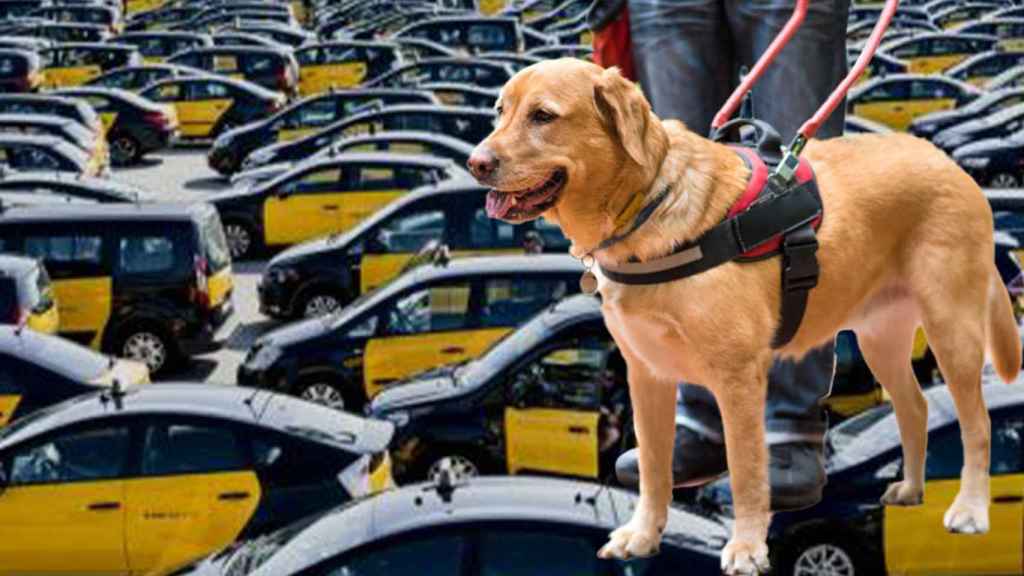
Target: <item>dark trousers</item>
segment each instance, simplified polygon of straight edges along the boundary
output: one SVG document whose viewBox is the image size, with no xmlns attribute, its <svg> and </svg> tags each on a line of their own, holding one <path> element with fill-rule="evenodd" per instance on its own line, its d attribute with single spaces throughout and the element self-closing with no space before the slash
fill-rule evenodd
<svg viewBox="0 0 1024 576">
<path fill-rule="evenodd" d="M 793 0 L 629 0 L 632 42 L 638 79 L 655 112 L 663 119 L 679 119 L 696 133 L 708 134 L 712 118 L 738 82 L 741 67 L 751 68 L 792 14 Z M 752 115 L 773 125 L 787 143 L 845 76 L 848 68 L 845 35 L 849 0 L 811 0 L 804 24 L 752 89 Z M 809 354 L 799 362 L 777 361 L 770 370 L 766 419 L 769 445 L 797 441 L 820 441 L 826 430 L 820 403 L 830 391 L 834 368 L 834 347 L 831 343 Z M 678 423 L 721 443 L 721 417 L 711 393 L 703 387 L 684 383 L 680 385 Z M 845 116 L 841 106 L 820 129 L 816 137 L 825 138 L 841 135 Z"/>
</svg>

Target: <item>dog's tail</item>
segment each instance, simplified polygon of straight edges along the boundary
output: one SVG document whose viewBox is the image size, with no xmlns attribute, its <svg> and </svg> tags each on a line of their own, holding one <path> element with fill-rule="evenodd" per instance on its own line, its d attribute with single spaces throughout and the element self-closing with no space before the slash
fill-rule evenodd
<svg viewBox="0 0 1024 576">
<path fill-rule="evenodd" d="M 1020 336 L 1013 311 L 1009 295 L 997 270 L 993 265 L 990 283 L 990 291 L 988 313 L 988 345 L 995 369 L 1001 378 L 1007 383 L 1014 382 L 1021 368 L 1022 362 L 1022 346 Z"/>
</svg>

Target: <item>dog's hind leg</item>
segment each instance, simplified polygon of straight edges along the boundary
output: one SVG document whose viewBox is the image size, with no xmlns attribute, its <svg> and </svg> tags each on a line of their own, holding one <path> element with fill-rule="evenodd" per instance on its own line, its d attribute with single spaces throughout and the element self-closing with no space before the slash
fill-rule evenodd
<svg viewBox="0 0 1024 576">
<path fill-rule="evenodd" d="M 919 320 L 916 309 L 909 297 L 903 297 L 878 309 L 855 329 L 862 354 L 873 375 L 890 396 L 897 419 L 903 451 L 903 479 L 889 485 L 881 499 L 882 504 L 902 506 L 919 505 L 923 500 L 925 460 L 926 456 L 928 407 L 913 370 L 912 361 L 913 341 Z"/>
</svg>

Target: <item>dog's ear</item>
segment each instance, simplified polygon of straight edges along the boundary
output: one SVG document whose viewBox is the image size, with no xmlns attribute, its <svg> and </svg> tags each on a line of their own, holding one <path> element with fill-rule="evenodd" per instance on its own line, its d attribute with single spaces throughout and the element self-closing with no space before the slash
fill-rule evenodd
<svg viewBox="0 0 1024 576">
<path fill-rule="evenodd" d="M 622 146 L 631 159 L 639 165 L 643 166 L 648 162 L 645 141 L 650 113 L 650 108 L 639 87 L 622 76 L 616 67 L 605 69 L 595 82 L 594 91 L 595 105 L 609 128 L 616 134 Z"/>
</svg>

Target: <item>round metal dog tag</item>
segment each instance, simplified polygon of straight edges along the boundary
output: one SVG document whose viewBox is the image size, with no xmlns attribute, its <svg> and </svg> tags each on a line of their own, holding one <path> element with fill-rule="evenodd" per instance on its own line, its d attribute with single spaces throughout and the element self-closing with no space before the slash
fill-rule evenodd
<svg viewBox="0 0 1024 576">
<path fill-rule="evenodd" d="M 596 277 L 589 269 L 582 274 L 580 281 L 580 288 L 583 293 L 588 294 L 593 294 L 597 292 L 598 286 L 598 282 Z"/>
</svg>

